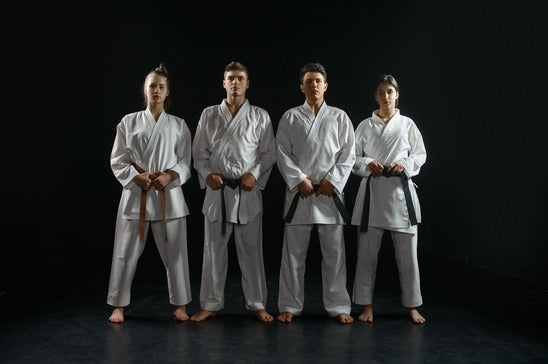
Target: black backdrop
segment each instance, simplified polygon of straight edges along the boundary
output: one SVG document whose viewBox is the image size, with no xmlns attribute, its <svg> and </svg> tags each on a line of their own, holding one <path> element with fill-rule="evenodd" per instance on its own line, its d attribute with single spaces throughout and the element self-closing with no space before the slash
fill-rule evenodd
<svg viewBox="0 0 548 364">
<path fill-rule="evenodd" d="M 356 127 L 376 107 L 372 93 L 373 80 L 381 73 L 393 73 L 401 85 L 400 110 L 416 122 L 424 137 L 429 158 L 417 180 L 423 213 L 419 248 L 423 258 L 494 272 L 504 277 L 548 284 L 548 252 L 544 230 L 546 197 L 545 187 L 546 127 L 544 86 L 546 82 L 544 43 L 546 6 L 532 3 L 464 2 L 379 2 L 351 5 L 341 2 L 271 0 L 218 5 L 201 2 L 183 5 L 179 2 L 75 2 L 71 4 L 30 6 L 12 13 L 18 26 L 4 26 L 6 106 L 4 144 L 5 173 L 2 210 L 5 236 L 2 240 L 0 288 L 3 297 L 34 295 L 42 288 L 67 292 L 91 288 L 107 291 L 116 210 L 121 190 L 110 169 L 109 156 L 117 124 L 124 114 L 142 109 L 141 85 L 147 72 L 164 60 L 172 78 L 173 114 L 184 117 L 193 135 L 203 107 L 219 103 L 225 95 L 221 82 L 225 64 L 236 59 L 249 66 L 251 82 L 249 101 L 269 111 L 275 129 L 283 112 L 305 100 L 298 89 L 298 70 L 305 62 L 321 62 L 328 71 L 327 103 L 345 109 Z M 275 167 L 264 195 L 264 245 L 267 274 L 277 275 L 281 248 L 283 180 Z M 190 208 L 188 241 L 192 280 L 199 280 L 203 230 L 201 210 L 202 196 L 194 169 L 192 178 L 183 188 Z M 137 276 L 157 275 L 163 268 L 150 240 Z M 354 272 L 355 227 L 348 227 L 346 235 L 349 272 Z M 351 209 L 359 181 L 352 175 L 346 189 L 346 201 Z M 319 249 L 311 247 L 311 257 L 319 267 Z M 237 265 L 232 253 L 231 266 Z"/>
</svg>

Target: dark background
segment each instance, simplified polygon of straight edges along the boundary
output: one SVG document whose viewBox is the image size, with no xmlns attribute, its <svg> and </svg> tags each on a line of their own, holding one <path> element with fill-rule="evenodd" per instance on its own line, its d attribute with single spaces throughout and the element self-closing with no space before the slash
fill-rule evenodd
<svg viewBox="0 0 548 364">
<path fill-rule="evenodd" d="M 361 5 L 315 1 L 262 1 L 215 5 L 202 1 L 192 5 L 181 2 L 114 1 L 106 4 L 90 1 L 59 5 L 24 5 L 9 14 L 17 25 L 3 25 L 5 55 L 3 156 L 5 162 L 2 212 L 4 231 L 0 253 L 0 301 L 4 304 L 35 303 L 39 300 L 91 291 L 106 295 L 112 252 L 115 219 L 121 188 L 110 170 L 109 157 L 117 124 L 125 114 L 142 109 L 141 87 L 146 74 L 164 60 L 171 74 L 173 105 L 170 112 L 185 119 L 193 136 L 203 107 L 219 103 L 226 95 L 221 83 L 225 64 L 237 59 L 249 67 L 251 83 L 247 98 L 270 113 L 275 130 L 284 111 L 305 101 L 298 88 L 298 70 L 306 62 L 320 62 L 327 68 L 329 85 L 325 102 L 346 110 L 355 127 L 376 108 L 372 87 L 377 74 L 392 73 L 401 86 L 400 112 L 414 119 L 424 137 L 429 159 L 416 179 L 424 217 L 419 232 L 419 258 L 425 294 L 451 284 L 502 294 L 511 301 L 520 295 L 546 292 L 548 281 L 548 255 L 545 233 L 547 195 L 545 178 L 546 142 L 545 90 L 546 78 L 545 34 L 546 6 L 529 2 L 365 2 Z M 267 275 L 277 277 L 282 243 L 283 180 L 275 167 L 264 193 L 264 250 Z M 188 241 L 191 281 L 199 281 L 202 256 L 203 218 L 201 212 L 203 193 L 194 174 L 183 188 L 190 209 Z M 150 238 L 134 278 L 166 284 L 163 268 Z M 384 240 L 378 277 L 397 280 L 389 239 Z M 349 281 L 351 285 L 355 265 L 356 227 L 346 229 Z M 313 274 L 319 273 L 320 253 L 314 236 L 308 266 Z M 360 180 L 351 175 L 345 191 L 350 212 Z M 229 270 L 237 270 L 233 244 Z"/>
</svg>

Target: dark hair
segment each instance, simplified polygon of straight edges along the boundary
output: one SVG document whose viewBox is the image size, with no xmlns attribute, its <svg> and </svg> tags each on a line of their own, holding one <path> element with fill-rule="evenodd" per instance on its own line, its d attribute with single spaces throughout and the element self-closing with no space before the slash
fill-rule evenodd
<svg viewBox="0 0 548 364">
<path fill-rule="evenodd" d="M 225 68 L 223 78 L 224 79 L 226 72 L 235 71 L 242 71 L 246 73 L 248 80 L 249 78 L 249 73 L 246 66 L 240 62 L 236 61 L 231 61 Z"/>
<path fill-rule="evenodd" d="M 324 82 L 327 82 L 327 73 L 324 67 L 324 66 L 319 63 L 308 63 L 303 66 L 300 71 L 299 75 L 300 79 L 300 83 L 302 84 L 304 79 L 304 75 L 308 72 L 316 72 L 321 73 L 324 79 Z"/>
<path fill-rule="evenodd" d="M 388 74 L 384 74 L 379 76 L 375 85 L 375 93 L 376 91 L 376 90 L 381 83 L 388 83 L 394 87 L 396 91 L 400 91 L 398 84 L 396 80 L 392 75 Z"/>
<path fill-rule="evenodd" d="M 170 89 L 170 83 L 167 68 L 163 62 L 162 61 L 159 65 L 159 66 L 147 73 L 143 86 L 144 102 L 146 108 L 147 104 L 147 97 L 145 91 L 144 93 L 144 89 L 146 86 L 146 81 L 149 76 L 153 74 L 164 77 L 166 80 L 166 85 L 169 91 Z M 164 110 L 166 110 L 170 107 L 171 103 L 171 91 L 166 98 L 164 102 Z"/>
</svg>

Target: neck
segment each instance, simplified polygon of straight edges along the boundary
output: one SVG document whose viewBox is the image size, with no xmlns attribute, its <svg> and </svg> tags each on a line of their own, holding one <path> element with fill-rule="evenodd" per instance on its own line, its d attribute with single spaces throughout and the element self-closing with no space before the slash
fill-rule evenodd
<svg viewBox="0 0 548 364">
<path fill-rule="evenodd" d="M 307 104 L 313 109 L 314 115 L 318 115 L 317 114 L 324 101 L 323 96 L 321 99 L 313 100 L 307 100 Z"/>
<path fill-rule="evenodd" d="M 158 121 L 159 117 L 164 110 L 163 105 L 164 104 L 150 104 L 149 103 L 148 108 L 156 121 Z"/>
<path fill-rule="evenodd" d="M 231 96 L 229 94 L 225 100 L 225 105 L 227 106 L 233 117 L 235 116 L 241 107 L 245 102 L 245 96 Z"/>
<path fill-rule="evenodd" d="M 386 108 L 381 108 L 378 113 L 379 118 L 385 123 L 387 123 L 395 114 L 397 110 L 396 108 L 390 108 L 384 109 Z"/>
</svg>

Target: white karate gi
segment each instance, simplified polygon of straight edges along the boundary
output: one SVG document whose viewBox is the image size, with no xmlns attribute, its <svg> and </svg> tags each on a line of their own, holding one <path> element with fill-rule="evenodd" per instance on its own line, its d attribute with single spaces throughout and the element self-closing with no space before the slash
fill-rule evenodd
<svg viewBox="0 0 548 364">
<path fill-rule="evenodd" d="M 307 177 L 316 185 L 324 178 L 334 185 L 336 194 L 344 201 L 343 190 L 355 160 L 354 147 L 354 132 L 352 124 L 346 113 L 340 109 L 329 106 L 324 102 L 316 115 L 306 102 L 301 106 L 290 109 L 281 118 L 276 135 L 277 147 L 277 165 L 287 185 L 284 212 L 285 216 L 294 197 L 298 192 L 298 184 Z M 278 306 L 280 312 L 289 312 L 297 316 L 302 312 L 304 299 L 304 280 L 306 253 L 309 245 L 310 233 L 315 224 L 318 228 L 319 238 L 323 258 L 322 269 L 323 303 L 326 310 L 332 317 L 344 313 L 349 314 L 351 307 L 350 299 L 346 287 L 346 261 L 343 230 L 344 221 L 332 198 L 324 195 L 314 195 L 300 199 L 291 222 L 284 226 L 284 239 L 280 274 Z"/>
<path fill-rule="evenodd" d="M 155 172 L 176 171 L 180 177 L 164 187 L 166 200 L 166 221 L 164 229 L 162 206 L 159 190 L 152 188 L 148 191 L 146 199 L 145 232 L 151 227 L 156 244 L 167 273 L 170 303 L 177 306 L 185 305 L 191 301 L 188 267 L 186 217 L 188 210 L 181 186 L 190 178 L 191 148 L 191 134 L 184 120 L 175 116 L 162 112 L 157 122 L 147 109 L 124 116 L 118 125 L 115 139 L 110 158 L 112 171 L 123 187 L 117 217 L 114 248 L 107 303 L 117 307 L 127 306 L 130 302 L 130 291 L 138 260 L 145 246 L 146 236 L 142 240 L 139 235 L 139 226 L 141 190 L 132 180 L 139 173 L 133 164 L 146 171 Z"/>
<path fill-rule="evenodd" d="M 378 254 L 384 230 L 391 231 L 400 278 L 401 298 L 403 307 L 416 307 L 422 304 L 417 254 L 417 225 L 411 225 L 401 178 L 397 176 L 389 177 L 371 177 L 370 184 L 370 202 L 368 232 L 362 233 L 358 230 L 358 254 L 353 291 L 353 301 L 358 304 L 365 305 L 371 304 L 373 293 Z M 370 118 L 363 120 L 356 129 L 356 160 L 353 170 L 354 174 L 363 177 L 357 195 L 353 211 L 352 224 L 360 227 L 369 172 L 365 167 L 374 160 L 386 166 L 398 162 L 404 166 L 417 221 L 421 221 L 420 205 L 414 184 L 410 178 L 419 173 L 421 166 L 426 162 L 426 152 L 421 133 L 411 119 L 401 115 L 399 109 L 388 123 L 384 124 L 375 111 Z"/>
<path fill-rule="evenodd" d="M 262 198 L 261 191 L 265 187 L 276 159 L 275 139 L 269 114 L 262 108 L 252 105 L 246 100 L 234 118 L 223 100 L 221 104 L 208 107 L 204 109 L 200 118 L 193 143 L 194 166 L 197 171 L 201 187 L 206 189 L 202 212 L 204 216 L 204 249 L 200 296 L 201 308 L 210 311 L 220 311 L 224 306 L 224 292 L 228 261 L 227 246 L 233 230 L 235 234 L 235 243 L 242 276 L 242 283 L 247 309 L 253 311 L 266 308 L 267 292 L 263 258 L 262 237 Z M 211 173 L 220 173 L 224 178 L 238 179 L 248 171 L 256 178 L 256 186 L 249 192 L 238 187 L 234 189 L 227 186 L 224 188 L 227 228 L 225 235 L 221 233 L 222 223 L 222 212 L 221 189 L 213 190 L 206 183 L 207 176 Z"/>
</svg>

